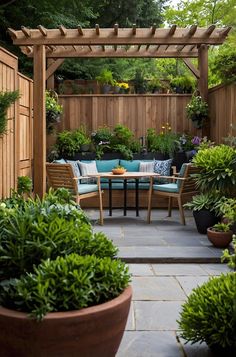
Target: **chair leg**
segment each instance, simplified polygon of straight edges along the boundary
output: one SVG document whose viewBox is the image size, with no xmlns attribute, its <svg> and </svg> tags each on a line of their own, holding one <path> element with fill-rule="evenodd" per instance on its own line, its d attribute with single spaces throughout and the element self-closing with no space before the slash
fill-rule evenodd
<svg viewBox="0 0 236 357">
<path fill-rule="evenodd" d="M 148 206 L 147 219 L 147 223 L 149 223 L 150 225 L 151 221 L 151 216 L 152 200 L 152 193 L 153 189 L 152 188 L 153 179 L 151 176 L 150 185 L 150 186 L 148 194 Z"/>
<path fill-rule="evenodd" d="M 102 192 L 103 191 L 99 190 L 99 202 L 100 218 L 100 225 L 103 225 L 103 209 L 102 196 Z"/>
<path fill-rule="evenodd" d="M 186 225 L 185 219 L 184 212 L 182 204 L 182 201 L 180 195 L 178 198 L 179 211 L 180 213 L 181 223 L 184 225 Z"/>
<path fill-rule="evenodd" d="M 173 200 L 171 196 L 170 196 L 168 200 L 168 217 L 171 217 L 172 213 L 172 202 Z"/>
</svg>

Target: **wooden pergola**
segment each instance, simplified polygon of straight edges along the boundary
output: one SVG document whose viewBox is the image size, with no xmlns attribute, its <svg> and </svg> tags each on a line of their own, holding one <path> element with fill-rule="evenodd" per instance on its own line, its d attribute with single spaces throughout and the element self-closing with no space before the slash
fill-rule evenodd
<svg viewBox="0 0 236 357">
<path fill-rule="evenodd" d="M 67 29 L 62 25 L 55 29 L 47 29 L 39 24 L 38 29 L 32 29 L 22 26 L 20 30 L 7 29 L 14 44 L 20 46 L 22 52 L 28 56 L 33 58 L 34 64 L 34 152 L 34 192 L 42 197 L 46 190 L 46 125 L 45 98 L 46 80 L 49 88 L 53 86 L 54 78 L 53 74 L 66 58 L 148 58 L 182 58 L 184 62 L 198 80 L 198 88 L 203 98 L 207 101 L 208 93 L 208 49 L 210 45 L 221 45 L 225 40 L 231 28 L 230 27 L 218 28 L 214 25 L 204 28 L 200 28 L 193 24 L 190 28 L 178 28 L 175 24 L 169 28 L 158 28 L 154 25 L 150 28 L 137 28 L 135 24 L 130 28 L 120 28 L 116 23 L 113 28 L 100 28 L 98 24 L 92 29 L 82 29 L 81 25 L 74 29 Z M 198 58 L 198 67 L 193 65 L 190 58 Z"/>
</svg>

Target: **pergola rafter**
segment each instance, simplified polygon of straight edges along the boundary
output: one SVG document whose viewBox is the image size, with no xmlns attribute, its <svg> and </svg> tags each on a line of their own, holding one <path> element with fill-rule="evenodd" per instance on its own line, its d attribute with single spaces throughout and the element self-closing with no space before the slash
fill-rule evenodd
<svg viewBox="0 0 236 357">
<path fill-rule="evenodd" d="M 57 29 L 47 29 L 40 25 L 35 30 L 22 26 L 21 30 L 7 29 L 14 43 L 19 46 L 24 54 L 34 59 L 34 191 L 42 197 L 46 189 L 46 166 L 45 157 L 46 129 L 45 106 L 45 81 L 52 87 L 54 82 L 53 73 L 63 62 L 65 58 L 135 58 L 181 58 L 198 80 L 198 87 L 203 98 L 207 100 L 208 90 L 208 47 L 212 45 L 219 45 L 224 42 L 231 28 L 229 27 L 221 28 L 211 25 L 207 28 L 200 28 L 193 24 L 190 28 L 178 28 L 175 24 L 168 28 L 157 28 L 155 24 L 149 28 L 137 28 L 136 23 L 130 28 L 120 28 L 116 23 L 113 28 L 101 28 L 96 23 L 95 28 L 83 29 L 80 25 L 75 29 L 68 29 L 61 24 Z M 198 69 L 193 64 L 190 58 L 198 58 Z"/>
</svg>

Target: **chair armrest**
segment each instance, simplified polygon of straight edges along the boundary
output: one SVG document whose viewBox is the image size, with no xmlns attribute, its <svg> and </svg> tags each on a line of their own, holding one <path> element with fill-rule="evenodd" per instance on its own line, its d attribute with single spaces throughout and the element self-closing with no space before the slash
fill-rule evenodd
<svg viewBox="0 0 236 357">
<path fill-rule="evenodd" d="M 159 178 L 163 178 L 169 180 L 176 180 L 174 181 L 179 180 L 184 180 L 182 181 L 189 179 L 187 178 L 182 177 L 170 176 L 164 176 L 160 175 L 160 176 L 157 177 Z"/>
</svg>

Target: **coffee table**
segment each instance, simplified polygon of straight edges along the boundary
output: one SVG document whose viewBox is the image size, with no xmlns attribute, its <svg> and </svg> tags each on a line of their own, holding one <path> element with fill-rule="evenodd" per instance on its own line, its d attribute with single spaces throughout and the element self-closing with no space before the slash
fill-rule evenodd
<svg viewBox="0 0 236 357">
<path fill-rule="evenodd" d="M 118 178 L 123 180 L 124 190 L 124 208 L 123 213 L 125 217 L 127 213 L 127 180 L 132 179 L 136 180 L 135 181 L 135 198 L 136 212 L 136 216 L 139 216 L 139 179 L 142 178 L 149 178 L 150 182 L 149 181 L 148 200 L 152 199 L 151 198 L 152 188 L 153 182 L 153 178 L 158 176 L 160 175 L 152 172 L 126 172 L 123 174 L 118 175 L 111 172 L 100 172 L 92 177 L 96 176 L 102 178 L 106 178 L 108 179 L 109 187 L 109 216 L 112 216 L 112 181 Z"/>
</svg>

